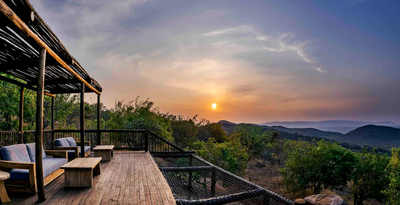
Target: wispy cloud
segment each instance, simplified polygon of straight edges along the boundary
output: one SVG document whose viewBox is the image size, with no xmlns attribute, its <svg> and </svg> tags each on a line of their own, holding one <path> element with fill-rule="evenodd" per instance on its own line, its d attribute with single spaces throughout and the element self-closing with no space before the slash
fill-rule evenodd
<svg viewBox="0 0 400 205">
<path fill-rule="evenodd" d="M 321 73 L 322 73 L 326 72 L 322 69 L 322 66 L 318 67 L 313 67 L 314 69 Z"/>
<path fill-rule="evenodd" d="M 213 31 L 202 34 L 205 36 L 212 36 L 225 34 L 240 33 L 254 33 L 254 29 L 253 26 L 249 25 L 241 25 L 239 26 L 227 28 L 220 30 Z"/>
</svg>

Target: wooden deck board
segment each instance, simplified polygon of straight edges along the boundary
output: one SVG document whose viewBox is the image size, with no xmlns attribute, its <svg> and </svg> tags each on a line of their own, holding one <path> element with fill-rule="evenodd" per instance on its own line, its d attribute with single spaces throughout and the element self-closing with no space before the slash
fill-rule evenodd
<svg viewBox="0 0 400 205">
<path fill-rule="evenodd" d="M 94 177 L 93 188 L 64 188 L 64 174 L 45 187 L 46 196 L 47 200 L 39 204 L 88 204 L 92 205 L 101 204 L 176 204 L 172 193 L 167 183 L 150 154 L 145 152 L 115 151 L 113 159 L 107 162 L 101 162 L 101 174 Z M 7 204 L 35 204 L 37 201 L 37 195 L 19 194 L 11 194 L 10 195 L 11 202 Z"/>
</svg>

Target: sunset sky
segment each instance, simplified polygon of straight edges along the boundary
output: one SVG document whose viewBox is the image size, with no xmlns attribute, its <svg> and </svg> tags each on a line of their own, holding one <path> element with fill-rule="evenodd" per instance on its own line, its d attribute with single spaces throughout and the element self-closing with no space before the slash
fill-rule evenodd
<svg viewBox="0 0 400 205">
<path fill-rule="evenodd" d="M 280 120 L 317 120 L 338 119 L 400 122 L 400 1 L 347 0 L 343 1 L 276 1 L 172 0 L 135 1 L 123 0 L 30 0 L 35 9 L 58 36 L 69 51 L 103 87 L 102 100 L 108 108 L 113 107 L 115 100 L 132 100 L 139 96 L 144 100 L 149 97 L 161 111 L 188 116 L 198 115 L 212 121 L 223 119 L 239 122 L 262 122 Z M 87 102 L 95 102 L 95 95 L 87 95 Z M 217 104 L 216 109 L 211 108 L 213 103 Z"/>
</svg>

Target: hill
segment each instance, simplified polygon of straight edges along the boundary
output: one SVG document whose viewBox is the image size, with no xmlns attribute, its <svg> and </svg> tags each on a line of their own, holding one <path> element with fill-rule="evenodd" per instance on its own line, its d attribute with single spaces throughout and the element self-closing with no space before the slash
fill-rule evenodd
<svg viewBox="0 0 400 205">
<path fill-rule="evenodd" d="M 224 130 L 224 131 L 228 133 L 228 135 L 232 132 L 233 132 L 235 128 L 237 125 L 238 124 L 225 120 L 221 120 L 217 123 L 220 124 L 221 124 Z"/>
<path fill-rule="evenodd" d="M 368 125 L 357 128 L 347 133 L 342 137 L 338 138 L 338 140 L 343 141 L 350 143 L 356 143 L 362 145 L 372 146 L 376 146 L 384 148 L 390 148 L 394 146 L 400 146 L 400 129 L 395 128 L 386 126 Z"/>
<path fill-rule="evenodd" d="M 332 138 L 338 137 L 342 137 L 344 135 L 342 134 L 337 132 L 323 131 L 318 129 L 312 128 L 288 128 L 281 126 L 271 126 L 272 129 L 278 130 L 294 134 L 298 134 L 306 136 L 314 136 Z"/>
<path fill-rule="evenodd" d="M 373 122 L 361 121 L 339 120 L 328 120 L 324 121 L 291 121 L 283 122 L 277 121 L 271 122 L 261 123 L 261 125 L 274 126 L 282 126 L 288 128 L 313 128 L 321 130 L 328 131 L 343 133 L 344 134 L 357 128 L 360 127 L 371 124 L 372 125 L 376 125 L 400 128 L 400 125 L 396 123 L 387 121 L 385 122 Z"/>
<path fill-rule="evenodd" d="M 387 141 L 390 143 L 387 143 L 384 141 L 377 140 L 373 141 L 376 137 L 376 135 L 368 137 L 372 138 L 368 142 L 361 136 L 371 131 L 369 126 L 360 127 L 344 135 L 340 133 L 334 132 L 330 132 L 322 131 L 317 129 L 309 128 L 302 129 L 292 128 L 288 128 L 281 126 L 272 126 L 272 127 L 264 125 L 252 124 L 255 126 L 259 126 L 268 131 L 277 131 L 281 139 L 300 140 L 311 142 L 315 140 L 319 141 L 323 139 L 330 142 L 338 142 L 340 145 L 353 151 L 361 151 L 365 147 L 373 148 L 374 147 L 378 147 L 377 152 L 390 154 L 391 147 L 400 145 L 400 135 L 397 141 L 395 137 L 389 137 L 393 140 Z M 228 134 L 232 133 L 237 126 L 244 125 L 230 122 L 231 121 L 222 120 L 218 122 Z M 384 131 L 388 129 L 381 130 L 380 128 L 376 129 L 376 133 L 383 132 L 392 136 L 393 130 L 400 130 L 398 129 L 389 127 L 381 126 L 374 126 L 377 127 L 391 128 L 390 131 Z"/>
</svg>

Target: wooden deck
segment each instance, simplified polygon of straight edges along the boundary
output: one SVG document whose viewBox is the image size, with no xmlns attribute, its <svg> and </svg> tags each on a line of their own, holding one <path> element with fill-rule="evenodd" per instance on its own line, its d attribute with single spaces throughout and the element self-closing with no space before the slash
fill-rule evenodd
<svg viewBox="0 0 400 205">
<path fill-rule="evenodd" d="M 114 156 L 112 160 L 107 162 L 101 162 L 101 174 L 94 177 L 93 188 L 64 188 L 64 174 L 45 187 L 47 201 L 39 204 L 66 204 L 70 205 L 77 204 L 88 204 L 92 205 L 101 204 L 175 204 L 175 200 L 167 183 L 150 154 L 146 152 L 114 151 Z M 37 201 L 37 195 L 17 194 L 19 195 L 10 194 L 11 202 L 7 204 L 35 204 Z"/>
</svg>

